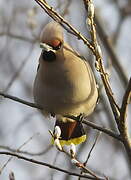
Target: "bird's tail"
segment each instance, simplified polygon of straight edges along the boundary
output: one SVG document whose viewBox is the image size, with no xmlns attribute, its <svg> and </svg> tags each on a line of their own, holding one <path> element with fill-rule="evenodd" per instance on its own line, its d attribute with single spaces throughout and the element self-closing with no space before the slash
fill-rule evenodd
<svg viewBox="0 0 131 180">
<path fill-rule="evenodd" d="M 76 145 L 81 143 L 85 141 L 86 139 L 86 135 L 83 128 L 82 123 L 80 121 L 66 122 L 59 121 L 57 120 L 55 124 L 55 126 L 59 126 L 61 130 L 61 134 L 60 141 L 61 146 L 67 145 L 71 145 L 69 144 L 74 143 Z"/>
</svg>

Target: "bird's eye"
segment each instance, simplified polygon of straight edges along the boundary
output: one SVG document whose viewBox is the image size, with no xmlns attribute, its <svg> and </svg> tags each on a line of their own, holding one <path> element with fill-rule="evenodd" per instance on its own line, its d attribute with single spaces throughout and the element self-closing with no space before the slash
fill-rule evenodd
<svg viewBox="0 0 131 180">
<path fill-rule="evenodd" d="M 55 50 L 59 50 L 61 47 L 61 41 L 60 44 L 52 48 Z"/>
<path fill-rule="evenodd" d="M 59 50 L 61 48 L 62 42 L 59 40 L 53 40 L 51 43 L 51 47 L 55 50 Z"/>
</svg>

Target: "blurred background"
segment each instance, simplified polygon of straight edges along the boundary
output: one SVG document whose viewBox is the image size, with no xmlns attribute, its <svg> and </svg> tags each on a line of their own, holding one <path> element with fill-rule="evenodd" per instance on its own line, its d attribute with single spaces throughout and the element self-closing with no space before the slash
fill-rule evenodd
<svg viewBox="0 0 131 180">
<path fill-rule="evenodd" d="M 39 56 L 41 51 L 39 45 L 39 36 L 44 25 L 51 21 L 51 18 L 38 6 L 34 0 L 27 1 L 7 0 L 0 0 L 0 91 L 23 99 L 28 101 L 33 102 L 33 94 L 32 92 L 34 79 L 36 74 Z M 69 158 L 62 153 L 59 153 L 55 147 L 50 146 L 50 138 L 49 129 L 53 130 L 54 122 L 51 118 L 44 118 L 38 110 L 2 97 L 0 95 L 0 150 L 12 150 L 19 149 L 23 144 L 23 147 L 19 150 L 24 151 L 24 155 L 71 171 L 79 173 L 81 171 L 75 168 L 71 163 Z M 102 0 L 100 1 L 94 0 L 96 15 L 96 23 L 99 36 L 99 41 L 101 45 L 103 53 L 103 58 L 106 69 L 110 76 L 110 83 L 116 99 L 120 106 L 130 76 L 131 68 L 131 0 Z M 127 156 L 123 146 L 116 140 L 102 133 L 99 138 L 88 162 L 88 167 L 98 174 L 107 176 L 111 180 L 130 180 L 131 178 Z M 94 59 L 88 48 L 78 39 L 64 30 L 65 40 L 76 50 L 89 61 L 93 69 L 100 88 L 100 100 L 95 112 L 87 119 L 102 126 L 118 132 L 115 123 L 99 74 L 94 67 Z M 58 179 L 67 180 L 76 180 L 77 178 L 48 168 L 43 166 L 34 165 L 24 161 L 13 158 L 2 171 L 0 176 L 0 180 L 9 180 L 9 172 L 13 171 L 15 176 L 15 180 L 54 180 Z M 74 26 L 74 27 L 88 38 L 90 38 L 85 22 L 87 15 L 83 1 L 70 0 L 56 0 L 54 1 L 46 1 L 59 13 Z M 88 138 L 86 142 L 81 145 L 77 146 L 77 156 L 81 163 L 85 161 L 96 137 L 98 133 L 98 131 L 85 127 Z M 9 158 L 4 155 L 0 155 L 0 169 L 4 166 Z M 131 127 L 131 122 L 129 122 L 131 118 L 131 110 L 128 114 L 128 127 Z M 108 39 L 110 47 L 106 44 Z M 129 130 L 131 135 L 131 128 Z"/>
</svg>

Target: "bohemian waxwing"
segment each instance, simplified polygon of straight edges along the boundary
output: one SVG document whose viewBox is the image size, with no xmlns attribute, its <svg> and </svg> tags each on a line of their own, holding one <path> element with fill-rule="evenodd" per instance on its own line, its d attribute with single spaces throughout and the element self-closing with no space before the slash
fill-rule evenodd
<svg viewBox="0 0 131 180">
<path fill-rule="evenodd" d="M 65 41 L 64 43 L 63 32 L 61 26 L 55 22 L 51 22 L 45 26 L 41 34 L 40 39 L 42 51 L 39 60 L 39 64 L 37 73 L 34 84 L 34 99 L 36 103 L 43 107 L 43 112 L 42 110 L 43 115 L 51 114 L 56 116 L 56 122 L 55 126 L 59 126 L 61 130 L 61 137 L 60 141 L 61 145 L 70 145 L 71 143 L 78 144 L 85 141 L 86 137 L 81 122 L 73 120 L 68 118 L 63 117 L 67 115 L 79 116 L 81 113 L 87 116 L 92 113 L 96 105 L 98 97 L 98 92 L 96 82 L 92 71 L 90 66 L 87 61 L 83 60 L 78 53 L 71 48 Z"/>
</svg>

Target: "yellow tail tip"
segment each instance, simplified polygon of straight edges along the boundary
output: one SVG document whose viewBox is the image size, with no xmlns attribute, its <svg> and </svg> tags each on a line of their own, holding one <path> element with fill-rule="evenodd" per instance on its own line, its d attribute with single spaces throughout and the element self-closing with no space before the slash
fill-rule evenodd
<svg viewBox="0 0 131 180">
<path fill-rule="evenodd" d="M 79 144 L 83 143 L 86 139 L 87 138 L 86 135 L 83 135 L 83 136 L 71 139 L 67 140 L 60 140 L 60 142 L 61 146 L 68 145 L 70 145 L 72 143 L 76 145 Z M 54 140 L 52 137 L 51 143 L 54 144 Z"/>
</svg>

